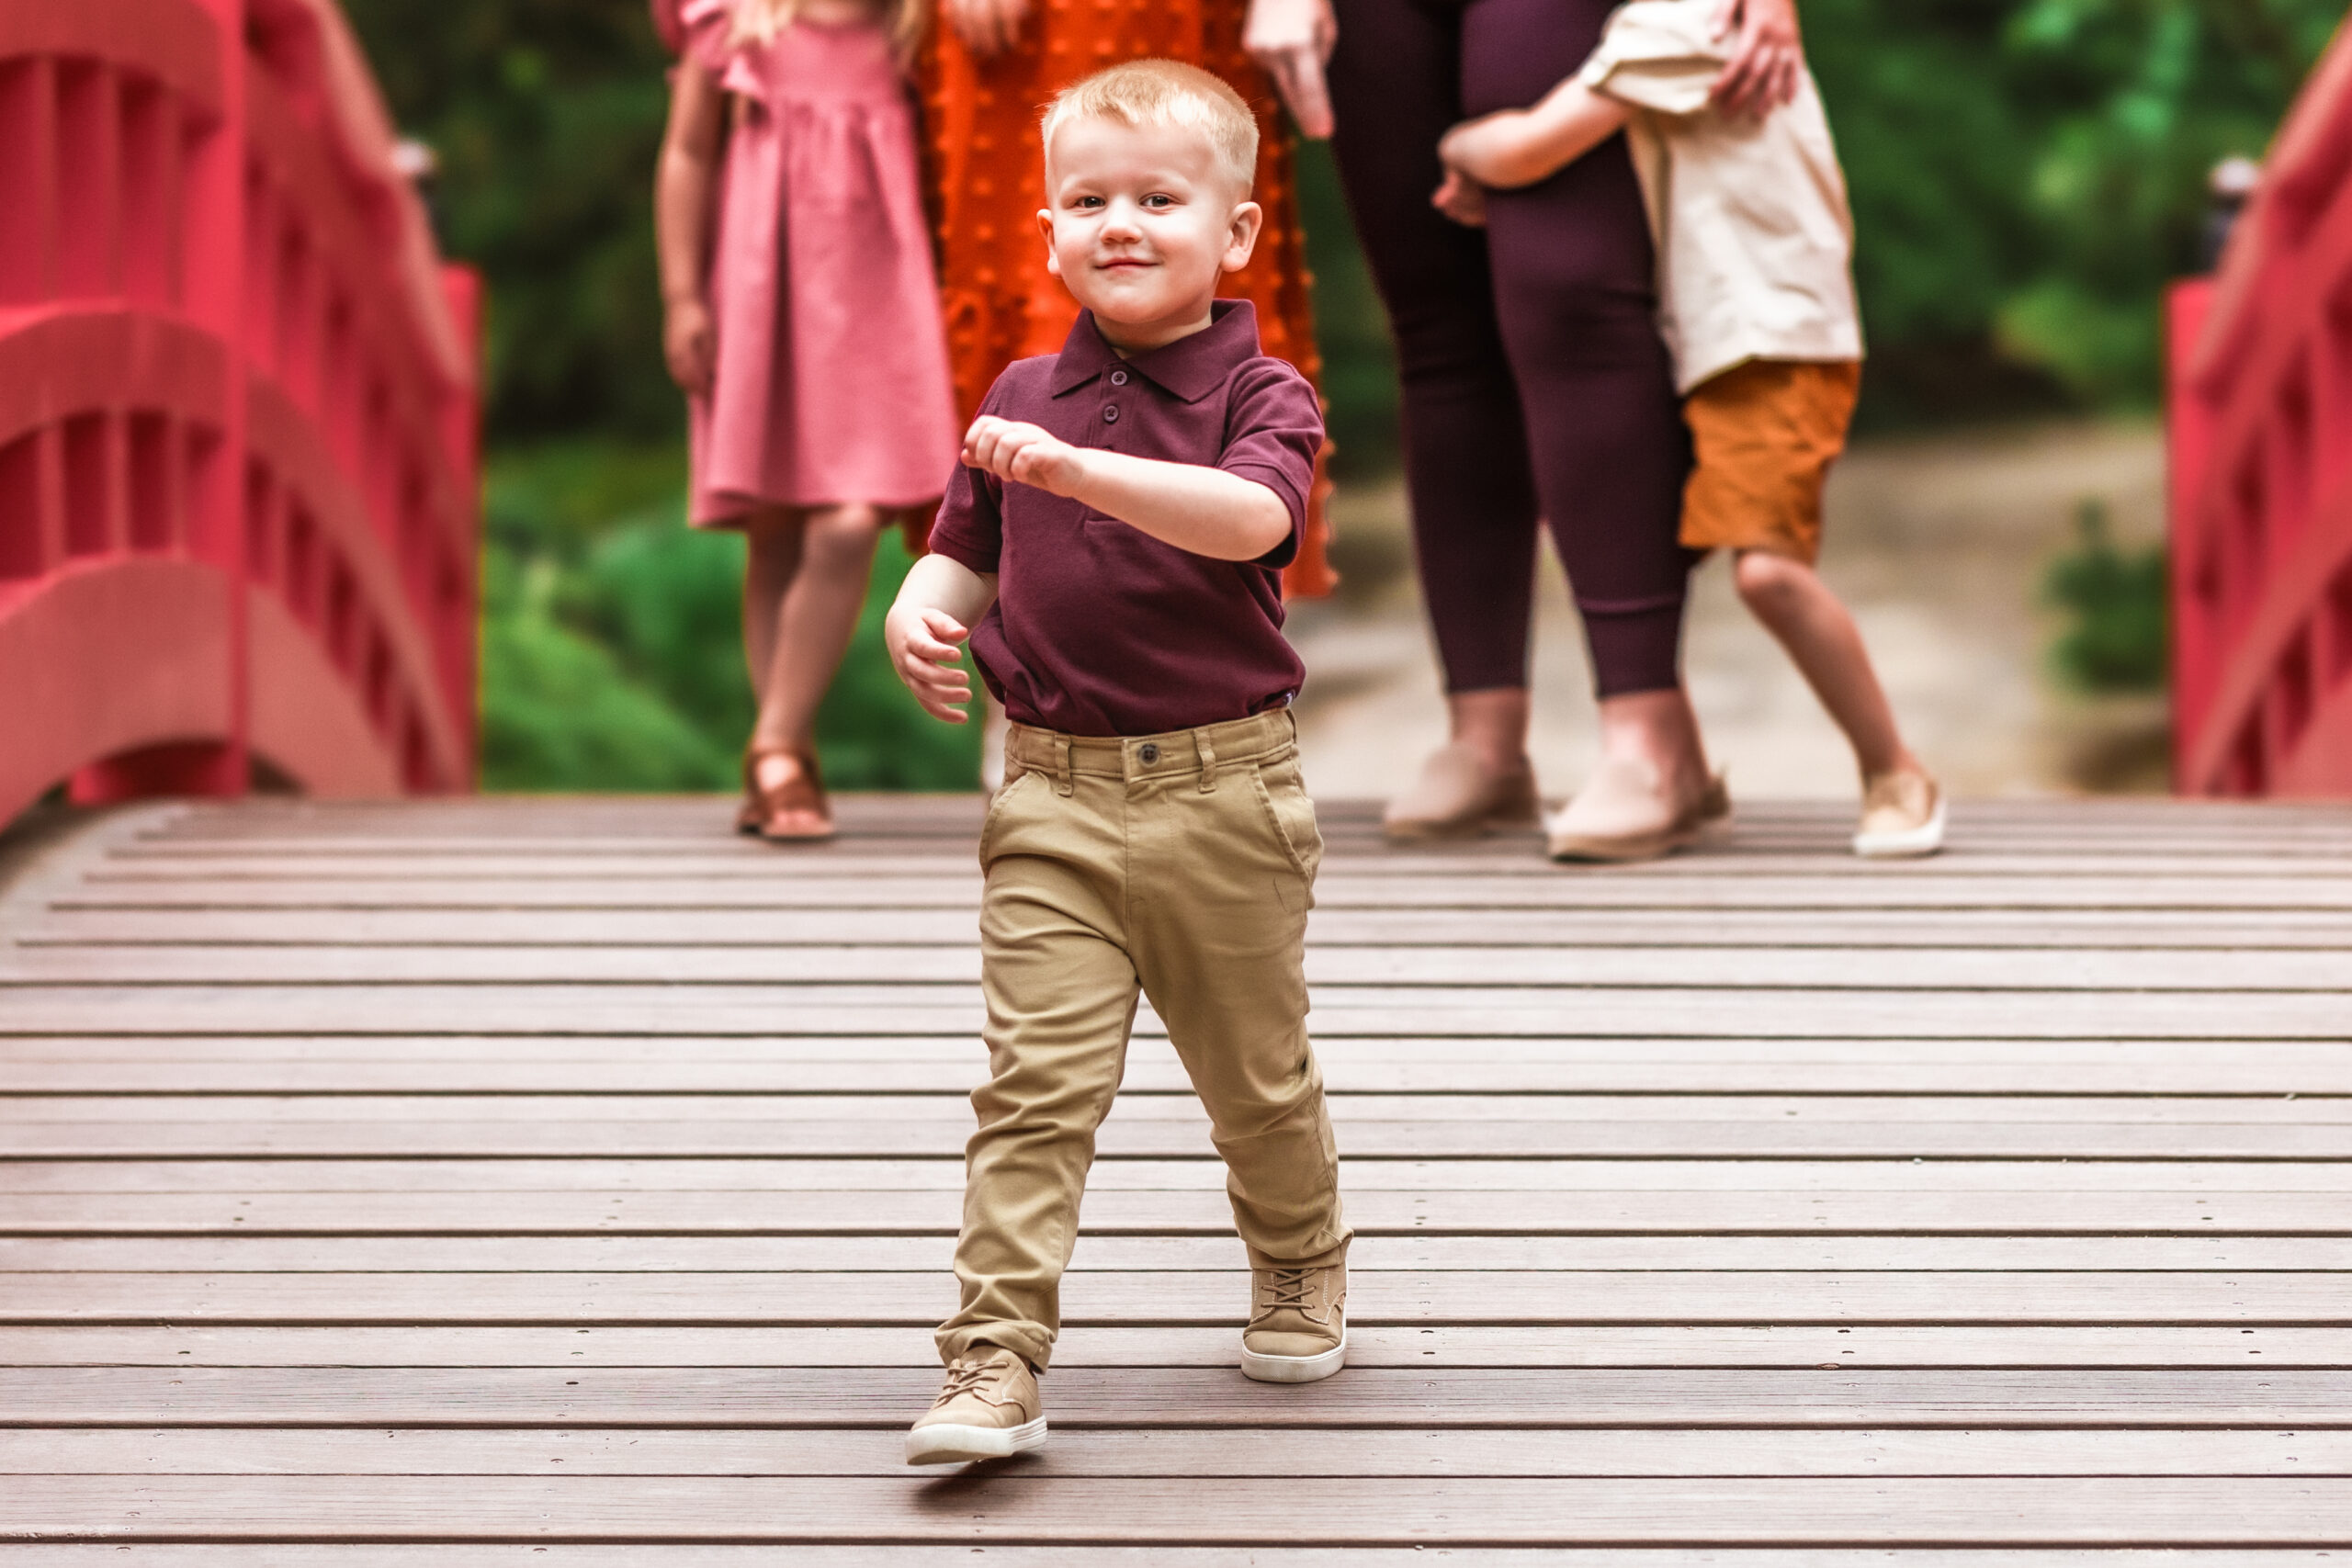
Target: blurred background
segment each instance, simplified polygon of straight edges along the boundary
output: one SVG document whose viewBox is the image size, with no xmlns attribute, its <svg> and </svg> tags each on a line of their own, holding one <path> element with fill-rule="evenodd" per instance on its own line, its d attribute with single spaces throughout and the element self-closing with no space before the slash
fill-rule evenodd
<svg viewBox="0 0 2352 1568">
<path fill-rule="evenodd" d="M 2159 290 L 2211 263 L 2218 163 L 2260 155 L 2295 89 L 2345 14 L 2341 0 L 1803 0 L 1807 45 L 1844 156 L 1859 231 L 1858 273 L 1871 350 L 1855 446 L 1833 480 L 1824 570 L 1855 606 L 1916 744 L 1966 794 L 2165 786 Z M 683 527 L 683 409 L 662 369 L 649 199 L 667 65 L 639 0 L 477 0 L 421 14 L 415 0 L 345 0 L 402 128 L 438 155 L 431 195 L 445 249 L 487 273 L 490 304 L 482 780 L 489 789 L 727 790 L 752 713 L 739 650 L 740 544 Z M 1340 595 L 1297 608 L 1292 626 L 1311 670 L 1301 714 L 1315 785 L 1328 795 L 1378 795 L 1399 784 L 1442 732 L 1442 710 L 1414 590 L 1396 462 L 1394 362 L 1324 149 L 1308 145 L 1300 161 L 1335 441 Z M 1749 794 L 1838 796 L 1854 788 L 1844 748 L 1774 649 L 1736 607 L 1717 563 L 1702 571 L 1686 659 L 1711 744 Z M 828 780 L 839 788 L 970 788 L 978 737 L 924 720 L 878 658 L 878 618 L 908 561 L 886 538 L 864 627 L 820 725 Z M 1566 794 L 1589 761 L 1590 705 L 1575 624 L 1555 570 L 1539 616 L 1537 760 L 1550 794 Z"/>
</svg>

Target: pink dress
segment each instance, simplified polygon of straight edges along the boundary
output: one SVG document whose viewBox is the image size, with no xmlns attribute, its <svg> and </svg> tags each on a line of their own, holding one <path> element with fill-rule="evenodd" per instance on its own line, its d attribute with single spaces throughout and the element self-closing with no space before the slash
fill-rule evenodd
<svg viewBox="0 0 2352 1568">
<path fill-rule="evenodd" d="M 729 48 L 729 0 L 684 0 L 684 49 L 736 98 L 722 171 L 709 285 L 716 335 L 716 372 L 710 395 L 690 399 L 692 523 L 730 526 L 756 504 L 870 503 L 891 509 L 935 501 L 956 464 L 959 444 L 909 93 L 880 26 L 793 23 L 769 45 Z"/>
</svg>

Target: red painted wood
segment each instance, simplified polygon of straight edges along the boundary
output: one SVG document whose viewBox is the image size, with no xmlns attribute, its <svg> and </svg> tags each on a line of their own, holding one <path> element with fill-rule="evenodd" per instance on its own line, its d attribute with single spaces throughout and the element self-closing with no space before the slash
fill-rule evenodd
<svg viewBox="0 0 2352 1568">
<path fill-rule="evenodd" d="M 309 789 L 341 794 L 468 788 L 473 773 L 478 280 L 438 261 L 420 202 L 391 167 L 392 130 L 368 69 L 332 0 L 76 0 L 73 6 L 0 6 L 0 822 L 62 779 L 83 801 L 160 792 L 235 793 L 256 761 Z"/>
<path fill-rule="evenodd" d="M 2171 535 L 2176 786 L 2186 794 L 2352 796 L 2352 37 L 2345 37 L 2322 62 L 2290 116 L 2215 278 L 2179 285 L 2170 300 Z"/>
</svg>

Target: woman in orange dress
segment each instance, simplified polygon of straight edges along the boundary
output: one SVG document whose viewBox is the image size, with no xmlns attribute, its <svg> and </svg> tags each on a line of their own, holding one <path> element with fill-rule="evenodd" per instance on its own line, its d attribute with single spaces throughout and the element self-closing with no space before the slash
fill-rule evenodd
<svg viewBox="0 0 2352 1568">
<path fill-rule="evenodd" d="M 1057 91 L 1102 67 L 1138 58 L 1170 58 L 1205 68 L 1230 83 L 1256 108 L 1261 146 L 1253 196 L 1266 215 L 1253 262 L 1226 286 L 1255 305 L 1264 353 L 1288 361 L 1320 385 L 1309 285 L 1293 184 L 1290 143 L 1272 84 L 1244 50 L 1251 0 L 943 0 L 920 74 L 932 192 L 941 243 L 941 286 L 954 384 L 961 415 L 968 423 L 998 374 L 1014 359 L 1057 352 L 1076 318 L 1078 306 L 1047 268 L 1035 215 L 1044 203 L 1039 115 Z M 1283 575 L 1293 595 L 1320 596 L 1331 588 L 1322 502 L 1329 485 L 1318 481 L 1300 558 Z"/>
</svg>

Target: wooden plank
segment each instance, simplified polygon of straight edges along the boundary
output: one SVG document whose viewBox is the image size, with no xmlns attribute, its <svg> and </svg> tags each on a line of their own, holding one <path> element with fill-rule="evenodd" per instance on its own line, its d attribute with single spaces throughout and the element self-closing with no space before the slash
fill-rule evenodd
<svg viewBox="0 0 2352 1568">
<path fill-rule="evenodd" d="M 1306 976 L 1328 1003 L 1340 988 L 1359 987 L 1490 987 L 1571 992 L 1591 987 L 1800 990 L 2352 991 L 2352 951 L 2012 951 L 1942 948 L 1892 949 L 1860 964 L 1851 953 L 1830 949 L 1588 947 L 1552 950 L 1452 947 L 1315 948 L 1307 953 Z M 265 985 L 504 984 L 560 985 L 978 984 L 978 947 L 960 946 L 811 946 L 772 948 L 600 947 L 98 946 L 37 945 L 0 951 L 0 981 L 45 985 Z"/>
<path fill-rule="evenodd" d="M 1478 879 L 1623 884 L 1642 882 L 1732 884 L 1758 878 L 1862 880 L 1894 876 L 1928 885 L 2049 874 L 2278 881 L 2338 878 L 2352 874 L 2352 837 L 2299 843 L 2290 852 L 2212 852 L 2191 860 L 2142 844 L 2091 851 L 1955 845 L 1951 852 L 1890 871 L 1839 855 L 1746 853 L 1735 843 L 1709 854 L 1622 865 L 1562 865 L 1532 852 L 1502 857 L 1422 852 L 1332 861 L 1333 879 L 1372 876 L 1400 882 Z M 559 846 L 549 852 L 488 841 L 458 852 L 426 846 L 354 852 L 346 847 L 321 843 L 294 855 L 272 845 L 160 859 L 113 852 L 85 874 L 88 884 L 113 886 L 202 881 L 216 885 L 329 881 L 373 890 L 405 884 L 493 880 L 501 884 L 663 881 L 690 877 L 718 882 L 795 882 L 843 873 L 843 855 L 781 856 L 770 847 L 716 838 L 655 853 L 582 855 Z M 967 843 L 907 852 L 868 851 L 853 857 L 860 875 L 923 882 L 945 874 L 977 880 L 977 869 Z"/>
<path fill-rule="evenodd" d="M 0 1053 L 0 1095 L 529 1094 L 964 1093 L 981 1075 L 982 1054 L 970 1037 L 720 1037 L 226 1036 L 29 1037 Z M 2246 1043 L 2221 1052 L 2205 1042 L 1809 1040 L 1560 1040 L 1469 1038 L 1451 1041 L 1326 1036 L 1317 1047 L 1327 1083 L 1337 1093 L 1961 1095 L 2315 1096 L 2352 1094 L 2352 1048 L 2331 1042 Z M 1138 1093 L 1184 1093 L 1190 1084 L 1171 1049 L 1150 1036 L 1131 1046 L 1124 1088 Z"/>
<path fill-rule="evenodd" d="M 1336 1123 L 1368 1126 L 1391 1122 L 1497 1124 L 1594 1122 L 1781 1125 L 1788 1122 L 2081 1127 L 2262 1127 L 2315 1132 L 2352 1125 L 2352 1098 L 2326 1096 L 2136 1097 L 2132 1096 L 1850 1096 L 1333 1093 L 1327 1097 Z M 541 1095 L 34 1096 L 0 1098 L 0 1119 L 30 1128 L 46 1123 L 141 1122 L 260 1124 L 350 1119 L 418 1120 L 437 1110 L 450 1122 L 573 1123 L 587 1121 L 673 1124 L 802 1122 L 949 1124 L 968 1131 L 972 1113 L 963 1094 L 557 1095 Z M 1121 1093 L 1108 1122 L 1207 1126 L 1207 1115 L 1194 1094 L 1183 1091 Z"/>
<path fill-rule="evenodd" d="M 1637 924 L 1613 914 L 1557 908 L 1532 921 L 1524 913 L 1463 909 L 1338 909 L 1318 908 L 1310 922 L 1309 950 L 1396 944 L 1521 947 L 1635 944 L 1657 948 L 1749 946 L 1874 951 L 1917 946 L 2015 951 L 2057 947 L 2107 951 L 2148 948 L 2219 952 L 2278 949 L 2340 951 L 2352 947 L 2352 920 L 2338 913 L 2188 910 L 1882 910 L 1860 914 L 1810 910 L 1751 911 L 1734 923 L 1711 911 L 1663 908 L 1645 911 Z M 331 923 L 300 909 L 160 910 L 71 905 L 47 908 L 28 943 L 355 945 L 613 945 L 762 949 L 793 944 L 959 945 L 976 942 L 975 916 L 965 909 L 338 909 Z"/>
<path fill-rule="evenodd" d="M 1857 1324 L 2352 1325 L 2352 1299 L 2340 1274 L 2271 1272 L 1473 1271 L 1382 1272 L 1352 1269 L 1351 1314 L 1367 1324 Z M 0 1324 L 31 1326 L 154 1322 L 232 1324 L 724 1325 L 933 1325 L 954 1310 L 956 1282 L 944 1268 L 913 1272 L 431 1273 L 188 1274 L 137 1272 L 0 1275 Z M 1238 1264 L 1227 1272 L 1110 1272 L 1075 1276 L 1062 1305 L 1067 1323 L 1233 1325 L 1243 1309 L 1247 1280 Z"/>
<path fill-rule="evenodd" d="M 1351 1324 L 1351 1368 L 1678 1367 L 1719 1368 L 2177 1367 L 2339 1370 L 2352 1361 L 2352 1330 L 2228 1326 L 1673 1325 L 1424 1325 Z M 934 1367 L 938 1358 L 930 1327 L 254 1327 L 141 1325 L 0 1328 L 0 1366 L 729 1367 Z M 1056 1343 L 1055 1367 L 1231 1367 L 1235 1359 L 1235 1326 L 1070 1326 Z"/>
<path fill-rule="evenodd" d="M 331 1100 L 294 1101 L 262 1120 L 239 1121 L 220 1108 L 251 1101 L 197 1099 L 116 1102 L 83 1112 L 100 1116 L 124 1106 L 146 1114 L 76 1122 L 59 1112 L 68 1101 L 14 1100 L 50 1114 L 0 1122 L 0 1159 L 330 1157 L 838 1158 L 942 1157 L 958 1155 L 972 1127 L 967 1114 L 924 1114 L 910 1105 L 903 1120 L 780 1120 L 756 1115 L 756 1097 L 742 1097 L 737 1116 L 669 1120 L 628 1113 L 628 1100 L 584 1107 L 575 1121 L 490 1115 L 435 1116 L 430 1104 L 396 1122 L 360 1105 Z M 2352 1156 L 2352 1126 L 2244 1117 L 2228 1122 L 2053 1121 L 1833 1119 L 1825 1111 L 1802 1119 L 1482 1121 L 1351 1116 L 1337 1124 L 1346 1156 L 1524 1160 L 1570 1158 L 1926 1159 L 2338 1160 Z M 1122 1107 L 1102 1128 L 1099 1152 L 1120 1158 L 1201 1156 L 1208 1152 L 1206 1120 L 1173 1109 L 1162 1118 Z"/>
<path fill-rule="evenodd" d="M 775 1568 L 774 1545 L 527 1543 L 322 1543 L 240 1541 L 234 1544 L 104 1541 L 0 1545 L 0 1562 L 17 1568 Z M 1376 1547 L 1028 1545 L 996 1542 L 984 1548 L 989 1568 L 1428 1568 L 1428 1547 Z M 1993 1551 L 1944 1548 L 1919 1558 L 1940 1568 L 2335 1568 L 2324 1550 L 2185 1548 L 2004 1548 Z M 1712 1546 L 1701 1548 L 1644 1547 L 1634 1560 L 1623 1548 L 1513 1548 L 1485 1559 L 1514 1568 L 1626 1568 L 1630 1560 L 1650 1568 L 1888 1568 L 1884 1548 L 1781 1547 L 1748 1550 Z M 838 1545 L 792 1542 L 791 1568 L 973 1568 L 969 1545 Z M 1440 1543 L 1439 1559 L 1460 1553 Z"/>
<path fill-rule="evenodd" d="M 1818 1196 L 2033 1194 L 2048 1208 L 2060 1209 L 2078 1196 L 2179 1191 L 2195 1199 L 2277 1192 L 2317 1195 L 2352 1193 L 2352 1165 L 2345 1162 L 2016 1161 L 1826 1160 L 1760 1161 L 1703 1156 L 1688 1160 L 1376 1158 L 1351 1153 L 1345 1159 L 1348 1192 L 1390 1191 L 1422 1196 L 1512 1191 L 1576 1193 L 1579 1211 L 1605 1198 L 1670 1194 Z M 627 1159 L 581 1158 L 377 1159 L 343 1156 L 316 1160 L 0 1161 L 0 1190 L 18 1193 L 515 1193 L 961 1192 L 965 1181 L 960 1150 L 896 1159 Z M 1125 1192 L 1223 1193 L 1225 1168 L 1206 1151 L 1187 1158 L 1102 1157 L 1089 1175 L 1089 1195 Z"/>
<path fill-rule="evenodd" d="M 1224 1478 L 1208 1510 L 1192 1487 L 1148 1479 L 1069 1479 L 1013 1472 L 934 1501 L 901 1478 L 620 1477 L 23 1477 L 0 1509 L 0 1528 L 48 1537 L 447 1540 L 452 1511 L 462 1510 L 469 1539 L 646 1540 L 1033 1540 L 1242 1543 L 1296 1540 L 1300 1501 L 1295 1480 Z M 1634 1542 L 1971 1544 L 2327 1544 L 2352 1537 L 2352 1481 L 2341 1478 L 1756 1478 L 1691 1481 L 1648 1478 L 1435 1479 L 1415 1477 L 1318 1481 L 1315 1533 L 1327 1544 Z"/>
<path fill-rule="evenodd" d="M 1586 987 L 1572 994 L 1463 987 L 1436 998 L 1401 987 L 1364 987 L 1319 998 L 1311 1021 L 1319 1036 L 1724 1037 L 2302 1040 L 2339 1043 L 2352 1037 L 2340 996 L 2313 993 L 1853 992 L 1814 989 Z M 983 1019 L 976 987 L 724 986 L 670 987 L 615 986 L 8 987 L 0 1035 L 281 1033 L 411 1035 L 424 1033 L 724 1035 L 978 1034 Z M 1164 1028 L 1139 1018 L 1138 1031 L 1164 1033 Z"/>
<path fill-rule="evenodd" d="M 1360 1236 L 1467 1231 L 1486 1235 L 1939 1235 L 2092 1237 L 2130 1235 L 2340 1237 L 2352 1233 L 2352 1207 L 2341 1192 L 1779 1192 L 1597 1193 L 1565 1201 L 1558 1191 L 1419 1192 L 1365 1188 L 1352 1178 L 1345 1192 L 1348 1219 Z M 0 1234 L 426 1235 L 607 1234 L 685 1235 L 955 1234 L 960 1223 L 961 1190 L 943 1183 L 926 1190 L 775 1191 L 716 1189 L 691 1192 L 425 1189 L 411 1192 L 164 1191 L 0 1194 Z M 1232 1234 L 1232 1213 L 1222 1190 L 1137 1191 L 1096 1186 L 1084 1205 L 1084 1233 Z"/>
<path fill-rule="evenodd" d="M 1835 1270 L 1842 1272 L 2067 1271 L 2352 1272 L 2352 1236 L 1962 1236 L 1447 1235 L 1421 1233 L 1359 1236 L 1350 1262 L 1363 1271 L 1476 1270 Z M 833 1235 L 784 1236 L 545 1235 L 0 1237 L 0 1273 L 187 1273 L 544 1272 L 659 1274 L 681 1271 L 745 1271 L 764 1273 L 914 1272 L 950 1266 L 953 1232 L 905 1235 Z M 1085 1235 L 1076 1244 L 1071 1271 L 1231 1272 L 1243 1256 L 1228 1224 L 1226 1234 L 1192 1235 Z"/>
<path fill-rule="evenodd" d="M 1293 1427 L 1951 1427 L 2188 1428 L 2352 1425 L 2352 1372 L 2075 1369 L 1362 1369 L 1306 1387 L 1253 1384 L 1230 1368 L 1070 1368 L 1048 1373 L 1047 1418 L 1058 1427 L 1138 1429 L 1225 1424 Z M 0 1426 L 477 1426 L 868 1427 L 894 1433 L 929 1404 L 940 1381 L 938 1368 L 0 1368 Z"/>
<path fill-rule="evenodd" d="M 2352 909 L 2352 887 L 2340 876 L 2192 877 L 2015 874 L 1932 879 L 1846 869 L 1814 876 L 1759 874 L 1748 878 L 1606 877 L 1566 872 L 1516 877 L 1343 875 L 1335 868 L 1317 884 L 1318 903 L 1336 908 L 1488 908 L 1539 912 L 1555 908 L 1756 909 L 2147 909 L 2336 912 Z M 220 881 L 207 877 L 88 879 L 55 905 L 70 908 L 860 908 L 977 909 L 978 877 L 968 869 L 961 874 L 877 879 L 858 875 L 768 875 L 725 879 L 700 876 L 510 881 L 450 878 L 350 883 L 339 878 Z"/>
<path fill-rule="evenodd" d="M 2352 1473 L 2352 1435 L 2336 1431 L 1906 1429 L 1788 1431 L 1758 1443 L 1753 1432 L 1630 1428 L 1595 1430 L 1336 1429 L 1317 1435 L 1311 1467 L 1321 1476 L 1842 1476 L 2014 1475 L 2342 1476 Z M 905 1476 L 904 1461 L 862 1429 L 754 1431 L 560 1429 L 514 1431 L 421 1428 L 382 1430 L 190 1428 L 139 1430 L 49 1427 L 0 1432 L 0 1475 L 584 1475 Z M 1052 1441 L 1019 1465 L 1021 1473 L 1053 1477 L 1261 1476 L 1298 1463 L 1296 1432 L 1241 1427 L 1219 1430 L 1091 1430 L 1077 1441 Z"/>
</svg>

